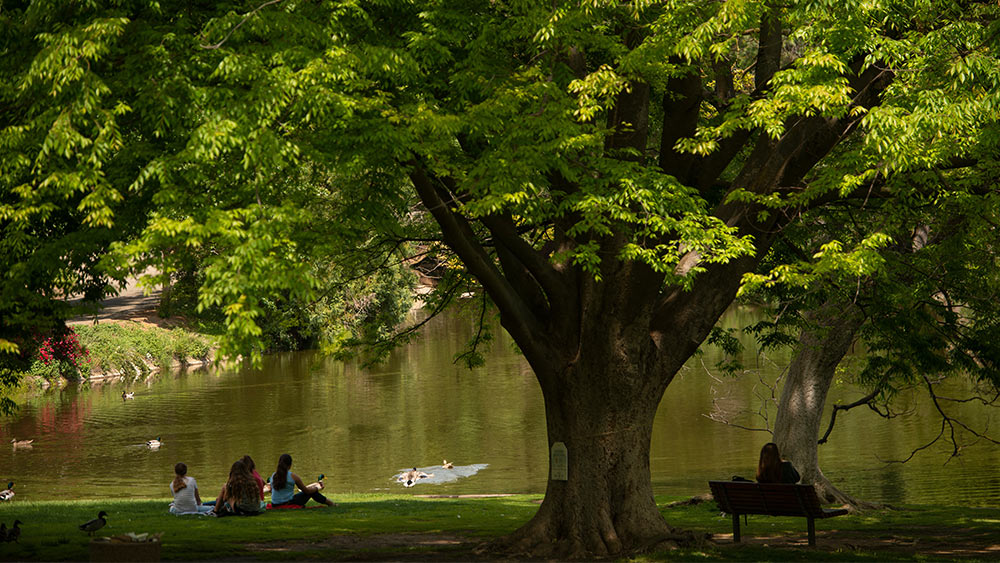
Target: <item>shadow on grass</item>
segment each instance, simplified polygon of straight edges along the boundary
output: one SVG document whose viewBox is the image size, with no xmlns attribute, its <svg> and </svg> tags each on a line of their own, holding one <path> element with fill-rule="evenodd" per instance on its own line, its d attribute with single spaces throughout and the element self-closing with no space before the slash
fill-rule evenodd
<svg viewBox="0 0 1000 563">
<path fill-rule="evenodd" d="M 90 538 L 77 527 L 101 510 L 108 511 L 108 526 L 97 535 L 109 536 L 133 532 L 163 532 L 162 557 L 166 560 L 328 560 L 481 561 L 497 557 L 476 551 L 481 544 L 514 531 L 537 513 L 539 495 L 485 498 L 421 498 L 409 495 L 369 494 L 329 495 L 338 506 L 274 511 L 252 518 L 177 517 L 167 513 L 168 499 L 144 500 L 13 502 L 0 504 L 0 521 L 9 524 L 16 518 L 23 522 L 20 543 L 0 543 L 0 561 L 88 561 Z M 732 544 L 731 517 L 720 513 L 713 502 L 660 509 L 670 524 L 712 538 L 700 547 L 650 553 L 628 559 L 632 561 L 824 561 L 1000 559 L 1000 508 L 918 507 L 909 510 L 865 512 L 817 523 L 817 548 L 809 548 L 804 518 L 751 517 L 743 527 L 744 544 Z"/>
<path fill-rule="evenodd" d="M 710 534 L 712 543 L 705 548 L 651 554 L 646 560 L 824 561 L 913 560 L 1000 560 L 1000 508 L 920 506 L 897 509 L 871 510 L 816 522 L 817 546 L 812 548 L 808 546 L 806 518 L 751 516 L 741 527 L 742 543 L 733 544 L 731 516 L 720 512 L 714 502 L 710 501 L 700 503 L 661 507 L 661 512 L 667 520 L 676 526 Z"/>
</svg>

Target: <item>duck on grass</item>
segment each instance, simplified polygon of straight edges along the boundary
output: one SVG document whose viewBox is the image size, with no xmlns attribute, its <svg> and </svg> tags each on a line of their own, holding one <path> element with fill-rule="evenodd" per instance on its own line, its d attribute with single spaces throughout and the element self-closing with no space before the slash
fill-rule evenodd
<svg viewBox="0 0 1000 563">
<path fill-rule="evenodd" d="M 104 527 L 107 523 L 107 513 L 103 510 L 98 513 L 98 517 L 79 525 L 79 529 L 86 532 L 92 536 L 97 531 Z"/>
</svg>

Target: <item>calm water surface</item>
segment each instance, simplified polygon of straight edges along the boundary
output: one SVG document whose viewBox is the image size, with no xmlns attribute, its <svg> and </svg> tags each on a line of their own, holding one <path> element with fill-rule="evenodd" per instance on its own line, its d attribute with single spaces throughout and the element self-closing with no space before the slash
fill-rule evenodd
<svg viewBox="0 0 1000 563">
<path fill-rule="evenodd" d="M 50 391 L 24 404 L 17 415 L 0 419 L 0 480 L 16 480 L 18 499 L 166 497 L 174 463 L 184 460 L 206 498 L 216 495 L 233 461 L 246 453 L 254 457 L 262 474 L 269 476 L 280 453 L 292 453 L 295 471 L 307 481 L 324 472 L 329 492 L 398 492 L 429 493 L 544 492 L 547 470 L 544 412 L 538 385 L 525 361 L 515 352 L 507 335 L 498 333 L 485 367 L 470 371 L 452 362 L 455 355 L 473 334 L 474 324 L 457 314 L 433 321 L 422 339 L 397 351 L 388 363 L 372 368 L 330 360 L 308 351 L 266 357 L 263 367 L 189 371 L 142 382 L 120 382 Z M 822 468 L 833 481 L 861 498 L 897 503 L 1000 504 L 999 449 L 982 441 L 945 465 L 947 446 L 934 447 L 905 464 L 885 462 L 904 457 L 941 431 L 932 406 L 916 393 L 907 403 L 908 413 L 887 422 L 865 408 L 842 413 L 829 443 L 820 447 Z M 788 357 L 745 358 L 760 369 L 735 379 L 712 370 L 719 352 L 707 349 L 704 355 L 694 358 L 668 389 L 656 418 L 651 457 L 652 480 L 656 493 L 690 495 L 706 492 L 706 480 L 752 474 L 759 448 L 770 436 L 711 421 L 709 413 L 722 411 L 744 426 L 766 426 L 756 413 L 771 390 L 765 383 L 779 375 Z M 460 467 L 486 465 L 473 474 L 448 482 L 426 481 L 406 490 L 393 479 L 402 468 L 438 466 L 445 458 Z M 965 404 L 966 417 L 980 428 L 988 426 L 992 411 Z M 33 449 L 20 451 L 5 445 L 14 437 L 34 440 Z M 725 321 L 734 327 L 748 320 L 749 312 L 733 311 Z M 853 400 L 859 394 L 848 389 L 834 394 L 833 400 Z M 155 451 L 144 447 L 145 440 L 161 437 L 164 445 Z M 121 391 L 135 390 L 136 400 L 122 402 Z M 773 420 L 773 406 L 765 412 Z"/>
</svg>

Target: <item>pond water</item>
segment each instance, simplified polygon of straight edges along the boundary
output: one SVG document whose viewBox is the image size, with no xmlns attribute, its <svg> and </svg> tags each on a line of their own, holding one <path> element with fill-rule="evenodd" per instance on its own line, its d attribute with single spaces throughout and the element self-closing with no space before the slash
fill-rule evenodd
<svg viewBox="0 0 1000 563">
<path fill-rule="evenodd" d="M 0 480 L 15 480 L 18 499 L 139 497 L 165 498 L 176 461 L 186 462 L 206 498 L 215 497 L 235 459 L 250 453 L 263 476 L 270 475 L 281 452 L 293 455 L 293 469 L 308 482 L 323 472 L 329 492 L 485 493 L 544 492 L 548 468 L 543 405 L 536 380 L 503 331 L 498 331 L 484 367 L 469 371 L 452 360 L 474 332 L 474 323 L 457 313 L 431 321 L 423 338 L 400 349 L 383 365 L 365 368 L 354 362 L 338 362 L 310 352 L 269 355 L 261 368 L 204 369 L 166 375 L 143 382 L 116 382 L 48 391 L 24 404 L 16 415 L 0 419 Z M 892 463 L 937 435 L 941 426 L 932 406 L 919 394 L 904 398 L 908 411 L 888 422 L 865 408 L 841 414 L 829 443 L 820 447 L 821 465 L 832 481 L 864 499 L 897 503 L 1000 504 L 1000 479 L 996 471 L 1000 448 L 982 441 L 946 464 L 948 448 L 944 444 L 927 449 L 905 464 Z M 788 357 L 747 358 L 760 369 L 734 378 L 714 372 L 718 352 L 707 348 L 702 356 L 695 357 L 669 387 L 656 417 L 651 456 L 652 481 L 656 493 L 690 495 L 707 492 L 706 480 L 753 474 L 757 454 L 770 435 L 712 421 L 708 415 L 720 409 L 743 426 L 765 426 L 763 419 L 753 414 L 772 390 L 764 383 L 778 376 Z M 991 410 L 964 403 L 966 421 L 980 428 L 989 426 Z M 436 475 L 405 489 L 396 479 L 401 471 L 415 467 Z M 724 321 L 734 327 L 750 320 L 754 313 L 735 309 Z M 7 445 L 12 437 L 35 440 L 31 449 L 16 449 Z M 852 400 L 860 394 L 847 388 L 833 393 L 831 400 Z M 162 438 L 159 449 L 146 448 L 146 440 Z M 122 401 L 122 390 L 135 391 L 135 400 Z M 454 463 L 454 469 L 441 470 L 443 459 Z"/>
</svg>

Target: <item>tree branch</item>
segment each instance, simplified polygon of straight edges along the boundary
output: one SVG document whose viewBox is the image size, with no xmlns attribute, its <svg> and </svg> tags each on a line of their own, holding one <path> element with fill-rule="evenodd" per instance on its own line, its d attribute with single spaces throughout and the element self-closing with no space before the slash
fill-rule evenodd
<svg viewBox="0 0 1000 563">
<path fill-rule="evenodd" d="M 754 414 L 763 421 L 764 427 L 754 427 L 732 422 L 731 416 L 727 415 L 724 408 L 719 405 L 719 399 L 713 396 L 712 403 L 713 409 L 710 413 L 701 415 L 715 422 L 747 431 L 772 433 L 768 411 L 769 405 L 777 405 L 776 389 L 783 375 L 779 375 L 773 384 L 765 381 L 762 370 L 756 370 L 758 380 L 762 386 L 768 390 L 765 394 L 759 393 L 757 385 L 754 385 L 753 391 L 760 406 L 755 413 L 749 409 L 743 409 L 735 414 L 745 413 Z M 704 367 L 710 378 L 720 381 L 708 368 L 702 361 Z M 716 390 L 713 385 L 712 390 Z"/>
<path fill-rule="evenodd" d="M 780 60 L 782 48 L 782 33 L 779 7 L 770 4 L 765 7 L 761 17 L 755 77 L 755 89 L 763 90 L 780 66 Z"/>
<path fill-rule="evenodd" d="M 677 152 L 674 147 L 679 139 L 694 136 L 699 118 L 699 108 L 702 98 L 702 89 L 700 73 L 689 71 L 683 76 L 670 78 L 662 100 L 663 127 L 659 152 L 659 166 L 664 172 L 677 178 L 683 183 L 688 183 L 691 168 L 695 160 L 694 155 Z M 677 65 L 681 61 L 672 61 Z"/>
<path fill-rule="evenodd" d="M 852 403 L 845 405 L 835 404 L 832 411 L 829 424 L 827 429 L 823 436 L 818 440 L 817 444 L 822 444 L 826 443 L 829 436 L 833 430 L 838 412 L 842 410 L 845 411 L 852 409 L 856 407 L 869 404 L 878 394 L 878 390 L 874 390 L 874 391 Z"/>
<path fill-rule="evenodd" d="M 445 241 L 461 260 L 472 275 L 480 282 L 499 308 L 503 325 L 522 346 L 522 350 L 530 359 L 547 363 L 554 358 L 545 344 L 547 340 L 537 318 L 498 269 L 477 239 L 465 218 L 452 211 L 431 179 L 418 163 L 410 161 L 410 177 L 420 198 L 439 224 Z M 450 194 L 445 195 L 452 201 Z"/>
<path fill-rule="evenodd" d="M 418 332 L 420 328 L 429 322 L 443 311 L 450 302 L 453 295 L 457 292 L 460 285 L 456 284 L 445 289 L 445 298 L 441 299 L 429 315 L 423 320 L 400 331 L 381 341 L 375 342 L 372 344 L 388 344 L 409 336 Z"/>
<path fill-rule="evenodd" d="M 563 297 L 565 289 L 558 278 L 558 274 L 546 259 L 519 236 L 511 218 L 507 216 L 494 216 L 482 217 L 480 220 L 490 231 L 496 244 L 497 252 L 505 274 L 510 282 L 518 288 L 519 293 L 532 304 L 532 309 L 537 312 L 550 309 L 553 303 Z"/>
<path fill-rule="evenodd" d="M 735 295 L 744 272 L 753 270 L 766 253 L 778 232 L 792 219 L 791 215 L 783 215 L 754 202 L 724 201 L 716 207 L 714 214 L 728 225 L 738 227 L 741 236 L 753 235 L 756 255 L 740 257 L 725 264 L 716 264 L 709 267 L 710 271 L 700 277 L 693 290 L 681 294 L 680 290 L 666 293 L 656 305 L 651 327 L 654 337 L 666 331 L 677 332 L 677 321 L 683 319 L 690 346 L 698 346 L 711 327 L 699 321 L 699 317 L 716 318 Z M 733 184 L 755 194 L 764 195 L 780 191 L 783 187 L 799 185 L 808 172 L 853 129 L 860 118 L 832 119 L 817 116 L 800 119 L 792 124 L 777 142 L 761 133 L 753 150 Z M 877 104 L 882 93 L 891 81 L 893 75 L 876 69 L 869 69 L 850 81 L 857 93 L 852 104 L 868 108 Z M 765 219 L 761 220 L 760 211 L 769 211 Z"/>
<path fill-rule="evenodd" d="M 199 45 L 204 49 L 218 49 L 228 40 L 230 36 L 257 12 L 267 6 L 281 2 L 283 0 L 269 0 L 256 8 L 244 16 L 244 18 L 235 26 L 217 43 L 213 45 Z"/>
<path fill-rule="evenodd" d="M 956 433 L 956 427 L 976 436 L 977 440 L 985 440 L 991 443 L 1000 445 L 1000 441 L 988 436 L 985 432 L 981 432 L 970 427 L 959 419 L 952 416 L 945 412 L 934 389 L 934 383 L 925 374 L 922 378 L 935 408 L 941 417 L 941 428 L 937 436 L 923 445 L 913 449 L 908 457 L 902 460 L 889 460 L 888 463 L 904 463 L 912 459 L 919 452 L 930 447 L 944 436 L 947 430 L 952 447 L 952 451 L 945 463 L 949 462 L 960 454 L 965 445 L 959 443 Z"/>
<path fill-rule="evenodd" d="M 475 365 L 475 360 L 479 346 L 483 341 L 486 311 L 487 311 L 487 299 L 484 294 L 479 297 L 481 304 L 480 313 L 477 322 L 477 331 L 474 337 L 470 348 L 464 351 L 457 356 L 453 363 L 457 363 L 463 360 L 469 368 Z"/>
</svg>

